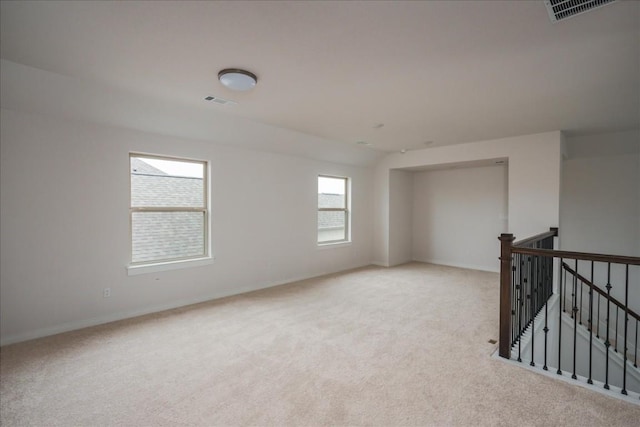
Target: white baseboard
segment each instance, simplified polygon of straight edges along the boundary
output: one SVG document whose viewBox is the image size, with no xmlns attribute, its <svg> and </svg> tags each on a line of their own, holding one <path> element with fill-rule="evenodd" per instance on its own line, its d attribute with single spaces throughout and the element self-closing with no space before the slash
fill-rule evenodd
<svg viewBox="0 0 640 427">
<path fill-rule="evenodd" d="M 152 306 L 130 311 L 113 313 L 108 315 L 82 320 L 69 322 L 0 338 L 0 346 L 7 345 L 76 330 L 141 316 L 196 304 L 251 292 L 300 281 L 348 271 L 368 266 L 368 263 L 332 272 L 328 272 L 317 275 L 304 275 L 281 280 L 272 281 L 256 286 L 246 286 L 231 290 L 222 291 L 200 297 L 175 301 L 170 303 Z"/>
<path fill-rule="evenodd" d="M 558 375 L 555 367 L 548 370 L 544 370 L 538 366 L 532 367 L 527 363 L 518 362 L 515 360 L 507 359 L 500 357 L 497 348 L 490 357 L 502 363 L 505 363 L 522 368 L 534 373 L 565 382 L 565 383 L 580 387 L 617 399 L 637 405 L 640 405 L 637 393 L 629 391 L 627 395 L 620 394 L 621 388 L 611 385 L 609 390 L 603 388 L 603 382 L 593 380 L 593 384 L 588 384 L 585 377 L 577 375 L 578 380 L 571 378 L 571 372 L 565 371 Z"/>
<path fill-rule="evenodd" d="M 499 273 L 499 267 L 494 268 L 485 266 L 454 262 L 447 261 L 436 259 L 412 259 L 415 261 L 433 264 L 454 267 L 483 271 L 497 273 Z"/>
<path fill-rule="evenodd" d="M 373 265 L 381 267 L 389 267 L 389 264 L 387 262 L 375 261 L 370 264 Z"/>
</svg>

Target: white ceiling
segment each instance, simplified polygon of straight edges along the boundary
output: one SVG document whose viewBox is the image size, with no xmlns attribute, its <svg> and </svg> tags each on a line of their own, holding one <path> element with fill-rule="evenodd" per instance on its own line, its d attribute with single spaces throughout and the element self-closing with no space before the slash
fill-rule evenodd
<svg viewBox="0 0 640 427">
<path fill-rule="evenodd" d="M 167 2 L 1 2 L 0 58 L 81 81 L 84 87 L 103 87 L 139 100 L 156 100 L 169 116 L 181 117 L 189 113 L 191 127 L 231 115 L 301 132 L 353 146 L 357 140 L 368 141 L 373 149 L 389 151 L 424 148 L 427 140 L 435 146 L 564 129 L 571 135 L 635 129 L 640 128 L 640 2 L 617 2 L 556 24 L 550 22 L 543 1 L 347 2 Z M 217 71 L 231 67 L 247 68 L 260 78 L 255 90 L 245 93 L 231 93 L 217 81 Z M 134 101 L 119 104 L 119 116 L 124 123 L 134 115 Z M 209 95 L 235 100 L 239 105 L 219 106 L 202 99 Z M 78 111 L 100 106 L 75 97 Z"/>
</svg>

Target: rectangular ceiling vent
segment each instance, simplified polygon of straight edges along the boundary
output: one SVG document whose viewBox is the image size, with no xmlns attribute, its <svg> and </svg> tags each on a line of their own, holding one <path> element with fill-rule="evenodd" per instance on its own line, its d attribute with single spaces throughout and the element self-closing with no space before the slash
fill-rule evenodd
<svg viewBox="0 0 640 427">
<path fill-rule="evenodd" d="M 230 105 L 235 105 L 238 103 L 237 102 L 230 100 L 225 99 L 218 97 L 210 96 L 203 98 L 207 101 L 213 102 L 217 104 L 223 105 L 232 104 Z"/>
<path fill-rule="evenodd" d="M 617 0 L 544 0 L 550 19 L 554 23 L 591 10 L 592 10 L 613 2 Z"/>
</svg>

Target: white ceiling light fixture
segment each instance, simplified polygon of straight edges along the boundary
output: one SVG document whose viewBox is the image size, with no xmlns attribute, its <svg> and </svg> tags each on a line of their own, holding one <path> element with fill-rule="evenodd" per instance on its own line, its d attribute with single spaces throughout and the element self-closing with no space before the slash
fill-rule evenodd
<svg viewBox="0 0 640 427">
<path fill-rule="evenodd" d="M 255 87 L 257 83 L 257 76 L 254 74 L 248 71 L 240 69 L 230 69 L 222 69 L 218 74 L 218 77 L 221 83 L 228 88 L 235 91 L 247 91 Z"/>
</svg>

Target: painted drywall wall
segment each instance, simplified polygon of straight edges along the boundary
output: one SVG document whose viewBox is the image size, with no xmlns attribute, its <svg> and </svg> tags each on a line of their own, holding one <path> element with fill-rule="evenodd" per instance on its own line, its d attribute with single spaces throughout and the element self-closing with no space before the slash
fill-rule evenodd
<svg viewBox="0 0 640 427">
<path fill-rule="evenodd" d="M 125 89 L 80 79 L 35 68 L 2 59 L 0 63 L 0 83 L 1 91 L 0 104 L 3 108 L 73 119 L 189 139 L 203 140 L 240 147 L 333 162 L 367 166 L 371 166 L 381 157 L 381 153 L 366 147 L 342 143 L 267 124 L 245 119 L 234 114 L 234 107 L 211 104 L 203 110 L 202 105 L 188 103 L 180 104 L 147 94 L 133 94 Z"/>
<path fill-rule="evenodd" d="M 373 190 L 371 169 L 159 135 L 3 109 L 1 113 L 0 288 L 0 341 L 7 343 L 135 315 L 369 264 L 371 259 Z M 211 171 L 211 231 L 214 263 L 204 266 L 127 277 L 126 267 L 129 260 L 129 155 L 131 151 L 209 160 Z M 316 245 L 317 174 L 347 176 L 352 179 L 352 244 L 320 248 Z M 103 298 L 103 288 L 111 287 L 111 298 Z"/>
<path fill-rule="evenodd" d="M 567 138 L 569 149 L 569 158 L 564 162 L 560 224 L 560 233 L 563 250 L 586 251 L 610 254 L 640 256 L 640 158 L 637 154 L 640 150 L 640 132 L 627 132 L 584 137 Z"/>
<path fill-rule="evenodd" d="M 531 236 L 558 226 L 559 220 L 559 207 L 562 140 L 560 131 L 552 132 L 464 144 L 431 148 L 387 155 L 379 162 L 375 170 L 376 193 L 375 197 L 376 215 L 374 243 L 374 260 L 381 265 L 388 265 L 390 259 L 389 248 L 390 227 L 389 212 L 394 209 L 390 204 L 389 171 L 393 169 L 412 169 L 429 166 L 470 163 L 494 159 L 508 159 L 508 230 L 519 239 Z M 394 247 L 413 245 L 408 239 L 403 242 L 395 242 Z"/>
<path fill-rule="evenodd" d="M 390 170 L 390 197 L 391 199 L 389 217 L 390 224 L 389 249 L 389 265 L 391 266 L 403 264 L 412 260 L 412 250 L 411 245 L 407 245 L 406 242 L 411 242 L 413 231 L 412 227 L 413 203 L 413 174 L 409 172 L 400 170 Z"/>
<path fill-rule="evenodd" d="M 502 165 L 416 172 L 414 177 L 413 242 L 413 259 L 419 261 L 491 271 L 499 271 L 499 242 L 496 237 L 506 231 L 507 207 L 506 166 Z"/>
<path fill-rule="evenodd" d="M 568 156 L 563 165 L 560 213 L 560 232 L 562 249 L 573 251 L 632 256 L 640 256 L 640 156 L 640 131 L 631 131 L 578 137 L 567 138 Z M 594 267 L 594 283 L 602 288 L 610 281 L 612 295 L 621 301 L 625 301 L 625 266 L 613 265 L 608 281 L 606 264 L 596 263 Z M 630 280 L 629 303 L 633 310 L 640 310 L 640 266 L 631 266 L 629 270 Z M 591 279 L 591 265 L 587 262 L 578 264 L 578 272 Z"/>
<path fill-rule="evenodd" d="M 629 154 L 589 158 L 578 158 L 568 159 L 564 165 L 562 192 L 560 232 L 563 249 L 570 250 L 636 256 L 640 255 L 638 221 L 640 202 L 637 197 L 637 189 L 640 184 L 640 169 L 637 156 Z"/>
<path fill-rule="evenodd" d="M 374 170 L 374 209 L 373 213 L 374 219 L 373 242 L 373 258 L 372 263 L 381 266 L 389 266 L 389 214 L 390 206 L 389 202 L 390 186 L 390 168 L 376 167 Z"/>
</svg>

